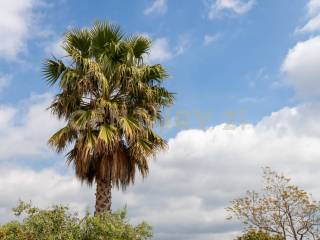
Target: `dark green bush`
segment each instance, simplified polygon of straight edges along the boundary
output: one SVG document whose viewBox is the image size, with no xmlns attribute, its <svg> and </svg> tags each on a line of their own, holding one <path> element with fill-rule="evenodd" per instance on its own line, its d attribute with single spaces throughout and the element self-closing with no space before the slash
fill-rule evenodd
<svg viewBox="0 0 320 240">
<path fill-rule="evenodd" d="M 25 217 L 21 222 L 17 221 L 12 221 L 0 226 L 0 239 L 3 240 L 143 240 L 150 239 L 152 235 L 151 227 L 147 223 L 143 222 L 135 227 L 129 223 L 126 217 L 126 211 L 122 210 L 111 214 L 107 213 L 103 215 L 95 217 L 88 214 L 83 218 L 78 217 L 76 214 L 72 214 L 67 207 L 56 205 L 49 209 L 41 209 L 33 207 L 31 204 L 20 202 L 18 206 L 13 210 L 16 216 L 26 215 Z"/>
<path fill-rule="evenodd" d="M 281 236 L 277 235 L 271 235 L 263 231 L 251 230 L 249 230 L 241 236 L 238 237 L 237 240 L 284 240 Z"/>
</svg>

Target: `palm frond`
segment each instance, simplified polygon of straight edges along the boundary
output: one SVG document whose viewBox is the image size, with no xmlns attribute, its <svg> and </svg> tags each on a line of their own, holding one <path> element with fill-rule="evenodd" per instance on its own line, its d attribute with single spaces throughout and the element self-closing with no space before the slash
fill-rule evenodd
<svg viewBox="0 0 320 240">
<path fill-rule="evenodd" d="M 68 125 L 58 131 L 53 135 L 52 135 L 48 141 L 49 145 L 53 146 L 57 151 L 57 152 L 61 152 L 70 144 L 74 141 L 75 141 L 78 135 L 77 136 L 77 132 L 70 126 Z"/>
<path fill-rule="evenodd" d="M 139 122 L 131 116 L 127 116 L 125 117 L 120 117 L 119 120 L 119 126 L 121 129 L 124 135 L 130 141 L 132 141 L 136 135 L 137 131 L 141 130 L 140 125 L 139 127 Z"/>
<path fill-rule="evenodd" d="M 100 130 L 99 133 L 98 138 L 104 142 L 107 147 L 109 147 L 115 144 L 119 139 L 117 132 L 117 128 L 113 125 L 105 125 L 105 124 L 100 126 Z"/>
<path fill-rule="evenodd" d="M 140 59 L 142 59 L 145 55 L 149 53 L 151 45 L 151 41 L 150 38 L 142 36 L 135 36 L 133 37 L 128 39 L 129 43 L 130 44 L 134 54 L 135 58 Z"/>
<path fill-rule="evenodd" d="M 54 58 L 55 59 L 48 59 L 44 61 L 42 71 L 43 75 L 49 85 L 54 85 L 61 75 L 66 68 L 66 67 L 62 61 Z"/>
<path fill-rule="evenodd" d="M 117 25 L 106 22 L 97 21 L 90 30 L 90 34 L 92 42 L 91 49 L 93 55 L 97 57 L 98 56 L 102 53 L 105 53 L 107 49 L 108 45 L 112 44 L 113 43 L 117 43 L 123 38 L 123 34 L 121 31 L 120 27 Z"/>
<path fill-rule="evenodd" d="M 79 29 L 75 28 L 65 34 L 65 40 L 64 49 L 67 50 L 71 47 L 76 49 L 80 52 L 83 57 L 89 57 L 91 44 L 91 37 L 88 30 L 86 29 Z"/>
<path fill-rule="evenodd" d="M 97 178 L 110 178 L 114 186 L 124 188 L 134 182 L 136 170 L 140 172 L 142 176 L 146 176 L 149 169 L 148 162 L 152 156 L 166 147 L 166 142 L 152 130 L 153 125 L 162 119 L 163 108 L 172 104 L 174 100 L 174 94 L 170 92 L 163 86 L 163 81 L 169 76 L 162 65 L 147 65 L 142 61 L 150 49 L 151 40 L 143 36 L 125 37 L 119 26 L 108 22 L 97 22 L 90 28 L 74 29 L 65 34 L 64 46 L 69 61 L 65 63 L 55 58 L 46 60 L 43 67 L 43 76 L 50 85 L 57 84 L 60 91 L 55 97 L 50 106 L 52 113 L 66 120 L 67 124 L 49 139 L 49 143 L 59 152 L 70 146 L 70 151 L 66 154 L 67 162 L 75 167 L 76 177 L 90 184 Z"/>
</svg>

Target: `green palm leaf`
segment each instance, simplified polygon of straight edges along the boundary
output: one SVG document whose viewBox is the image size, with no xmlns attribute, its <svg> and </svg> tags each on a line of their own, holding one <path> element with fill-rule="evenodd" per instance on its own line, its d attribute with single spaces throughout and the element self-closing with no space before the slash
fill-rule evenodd
<svg viewBox="0 0 320 240">
<path fill-rule="evenodd" d="M 51 58 L 45 61 L 43 65 L 43 76 L 50 85 L 57 84 L 59 91 L 49 107 L 53 114 L 65 120 L 67 124 L 49 139 L 49 143 L 59 152 L 64 151 L 68 146 L 70 149 L 66 156 L 68 163 L 74 165 L 77 178 L 90 184 L 94 182 L 108 182 L 114 186 L 124 188 L 134 181 L 137 169 L 142 176 L 146 176 L 149 169 L 148 163 L 150 158 L 160 150 L 166 148 L 166 142 L 152 130 L 153 126 L 162 119 L 163 108 L 172 104 L 174 100 L 174 95 L 161 85 L 168 75 L 164 67 L 158 64 L 154 65 L 148 65 L 143 62 L 143 58 L 150 52 L 151 40 L 143 36 L 126 37 L 122 32 L 119 26 L 106 22 L 97 22 L 90 28 L 74 29 L 65 34 L 63 45 L 67 56 L 62 59 Z"/>
</svg>

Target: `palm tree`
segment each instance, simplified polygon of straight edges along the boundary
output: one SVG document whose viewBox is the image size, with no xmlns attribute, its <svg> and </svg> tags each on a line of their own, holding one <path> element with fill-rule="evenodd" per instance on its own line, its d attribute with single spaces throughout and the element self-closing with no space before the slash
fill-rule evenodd
<svg viewBox="0 0 320 240">
<path fill-rule="evenodd" d="M 143 177 L 147 176 L 149 159 L 160 150 L 165 148 L 166 142 L 152 130 L 155 124 L 161 121 L 163 108 L 172 104 L 174 100 L 173 94 L 163 87 L 163 82 L 168 76 L 163 66 L 145 64 L 143 59 L 149 52 L 151 43 L 149 39 L 143 36 L 125 36 L 121 31 L 119 26 L 105 22 L 97 22 L 91 28 L 75 29 L 66 33 L 63 46 L 67 56 L 61 59 L 52 58 L 45 61 L 43 71 L 44 77 L 50 85 L 58 85 L 59 91 L 49 107 L 55 115 L 65 120 L 66 125 L 58 131 L 48 141 L 59 153 L 68 148 L 67 162 L 74 166 L 76 175 L 81 181 L 90 184 L 96 183 L 96 197 L 95 214 L 100 214 L 106 211 L 111 211 L 111 191 L 113 186 L 124 189 L 131 183 L 134 183 L 136 170 L 140 172 Z"/>
</svg>

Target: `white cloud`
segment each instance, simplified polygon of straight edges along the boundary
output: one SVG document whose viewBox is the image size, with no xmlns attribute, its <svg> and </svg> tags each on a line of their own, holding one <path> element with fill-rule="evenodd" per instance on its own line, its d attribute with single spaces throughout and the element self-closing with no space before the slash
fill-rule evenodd
<svg viewBox="0 0 320 240">
<path fill-rule="evenodd" d="M 146 55 L 145 60 L 146 58 L 146 62 L 150 63 L 163 62 L 170 60 L 177 56 L 182 54 L 185 52 L 186 48 L 188 48 L 189 44 L 188 40 L 185 38 L 181 39 L 176 47 L 174 47 L 170 46 L 170 43 L 168 39 L 164 37 L 160 37 L 162 38 L 156 38 L 152 40 L 152 44 L 151 46 L 149 55 Z M 145 36 L 149 37 L 146 33 Z"/>
<path fill-rule="evenodd" d="M 0 165 L 0 190 L 1 194 L 0 203 L 0 222 L 13 218 L 11 211 L 11 208 L 15 206 L 19 199 L 27 201 L 31 200 L 35 204 L 42 207 L 48 207 L 53 203 L 69 205 L 72 210 L 84 213 L 93 195 L 92 191 L 87 188 L 82 188 L 81 184 L 72 175 L 61 175 L 52 169 L 49 169 L 38 171 L 33 170 L 10 165 Z"/>
<path fill-rule="evenodd" d="M 209 35 L 207 33 L 204 37 L 203 43 L 206 47 L 207 46 L 213 43 L 218 40 L 219 35 L 217 34 L 213 35 Z"/>
<path fill-rule="evenodd" d="M 320 29 L 320 14 L 312 18 L 302 27 L 297 29 L 296 32 L 299 33 L 307 33 L 316 31 Z"/>
<path fill-rule="evenodd" d="M 36 5 L 40 1 L 36 0 L 13 0 L 9 1 L 0 1 L 0 34 L 1 38 L 0 51 L 0 57 L 7 59 L 13 59 L 20 53 L 25 50 L 26 45 L 26 41 L 30 36 L 30 30 L 34 22 L 34 16 L 33 11 Z"/>
<path fill-rule="evenodd" d="M 56 57 L 62 57 L 66 56 L 66 53 L 62 46 L 63 46 L 63 38 L 60 38 L 48 44 L 45 50 L 47 54 L 50 54 Z"/>
<path fill-rule="evenodd" d="M 150 6 L 144 10 L 144 14 L 147 15 L 149 15 L 153 13 L 163 14 L 166 13 L 167 9 L 167 0 L 154 0 L 154 1 L 151 6 Z"/>
<path fill-rule="evenodd" d="M 150 62 L 160 61 L 161 62 L 168 60 L 170 60 L 173 56 L 172 50 L 170 49 L 169 42 L 167 38 L 159 38 L 154 40 L 153 39 L 152 45 L 150 51 L 150 55 L 147 56 L 147 61 Z"/>
<path fill-rule="evenodd" d="M 307 5 L 308 12 L 309 16 L 313 16 L 318 13 L 318 12 L 320 9 L 320 0 L 310 0 Z"/>
<path fill-rule="evenodd" d="M 11 123 L 12 118 L 13 120 L 15 113 L 16 115 L 16 109 L 15 109 L 11 107 L 5 106 L 1 106 L 0 104 L 0 126 L 6 126 L 0 128 L 0 132 L 4 131 L 6 127 L 8 127 Z"/>
<path fill-rule="evenodd" d="M 318 125 L 320 121 L 320 106 L 311 104 L 290 108 L 285 108 L 266 117 L 255 125 L 236 126 L 231 130 L 226 130 L 224 124 L 218 125 L 205 130 L 198 129 L 180 131 L 177 136 L 169 140 L 169 147 L 168 151 L 159 155 L 156 161 L 151 162 L 150 176 L 143 181 L 139 178 L 134 186 L 128 188 L 127 192 L 123 193 L 115 191 L 113 201 L 115 209 L 127 203 L 130 217 L 133 223 L 145 219 L 153 225 L 156 233 L 155 239 L 182 239 L 205 240 L 218 239 L 231 240 L 236 233 L 241 229 L 237 223 L 226 221 L 226 213 L 224 209 L 232 199 L 241 195 L 248 189 L 259 187 L 262 166 L 269 166 L 293 178 L 294 182 L 312 193 L 316 199 L 320 197 L 320 189 L 318 183 L 318 172 L 315 170 L 320 168 L 320 129 Z M 70 171 L 66 176 L 52 169 L 38 171 L 0 164 L 0 190 L 1 194 L 0 205 L 0 212 L 7 213 L 17 199 L 21 198 L 33 201 L 42 205 L 51 203 L 70 203 L 73 209 L 82 210 L 89 205 L 93 208 L 94 201 L 94 189 L 90 190 L 85 186 L 81 186 L 72 176 Z M 3 120 L 7 125 L 11 118 L 7 110 L 7 117 Z M 5 150 L 1 149 L 0 154 Z"/>
<path fill-rule="evenodd" d="M 210 6 L 208 14 L 208 19 L 213 19 L 221 17 L 226 13 L 231 13 L 235 14 L 240 15 L 244 14 L 251 10 L 255 3 L 255 0 L 214 0 Z"/>
<path fill-rule="evenodd" d="M 130 190 L 137 200 L 135 204 L 128 204 L 129 209 L 134 209 L 139 213 L 137 217 L 142 217 L 152 223 L 157 229 L 168 236 L 162 239 L 220 239 L 232 239 L 227 237 L 238 229 L 232 222 L 227 222 L 224 209 L 232 199 L 244 193 L 246 189 L 258 187 L 262 166 L 270 166 L 293 177 L 295 181 L 319 197 L 319 189 L 317 185 L 318 173 L 309 171 L 320 167 L 319 159 L 320 135 L 318 124 L 320 117 L 319 105 L 306 105 L 295 108 L 285 108 L 263 119 L 256 125 L 239 126 L 231 130 L 225 130 L 225 125 L 219 125 L 205 130 L 190 130 L 182 131 L 174 138 L 169 141 L 169 150 L 160 156 L 153 164 L 148 178 L 142 183 L 138 183 Z M 176 238 L 172 237 L 173 233 L 177 234 Z"/>
<path fill-rule="evenodd" d="M 308 21 L 304 26 L 303 26 L 296 29 L 296 33 L 309 33 L 314 32 L 320 29 L 320 13 L 319 15 L 320 7 L 320 0 L 310 0 L 307 5 L 308 15 L 307 13 Z"/>
<path fill-rule="evenodd" d="M 14 107 L 10 106 L 0 106 L 0 160 L 8 161 L 17 158 L 35 156 L 46 156 L 48 152 L 47 141 L 51 134 L 62 126 L 62 123 L 53 117 L 50 112 L 46 110 L 52 97 L 49 93 L 42 95 L 35 95 L 26 101 Z"/>
<path fill-rule="evenodd" d="M 11 75 L 6 74 L 4 75 L 0 73 L 0 91 L 4 88 L 8 86 L 12 78 Z"/>
<path fill-rule="evenodd" d="M 298 42 L 292 49 L 290 49 L 285 59 L 281 69 L 285 73 L 287 78 L 286 80 L 288 84 L 293 86 L 296 91 L 298 96 L 303 97 L 320 97 L 320 56 L 318 53 L 320 50 L 320 35 L 302 42 Z"/>
</svg>

